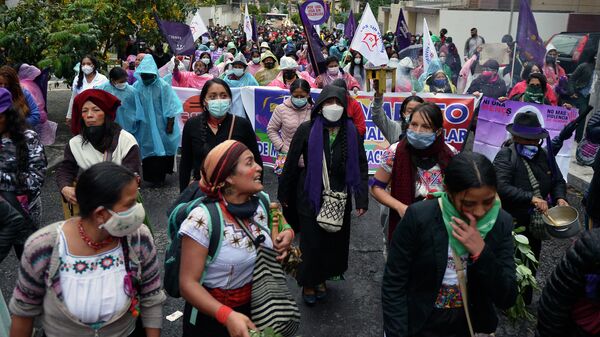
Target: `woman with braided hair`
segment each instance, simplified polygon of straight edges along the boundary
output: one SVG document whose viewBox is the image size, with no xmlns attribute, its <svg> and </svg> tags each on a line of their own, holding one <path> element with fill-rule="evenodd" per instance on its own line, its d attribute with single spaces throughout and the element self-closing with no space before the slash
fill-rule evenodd
<svg viewBox="0 0 600 337">
<path fill-rule="evenodd" d="M 348 268 L 351 210 L 356 209 L 357 216 L 362 216 L 368 208 L 368 193 L 367 189 L 368 169 L 365 151 L 359 134 L 347 113 L 347 96 L 345 90 L 333 85 L 327 85 L 319 96 L 312 111 L 311 120 L 303 123 L 298 128 L 291 142 L 279 186 L 278 197 L 284 207 L 285 216 L 289 223 L 302 231 L 300 246 L 302 253 L 302 261 L 299 266 L 296 279 L 303 288 L 303 299 L 309 305 L 314 305 L 317 301 L 326 297 L 326 280 L 343 278 L 343 274 Z M 342 227 L 336 232 L 328 232 L 317 223 L 317 215 L 322 207 L 323 175 L 329 176 L 331 191 L 347 193 Z M 323 161 L 325 157 L 327 172 L 323 172 Z M 305 166 L 298 165 L 301 157 Z M 352 206 L 352 196 L 356 202 Z"/>
<path fill-rule="evenodd" d="M 262 162 L 257 143 L 255 133 L 250 122 L 245 118 L 236 117 L 232 111 L 232 96 L 231 89 L 225 81 L 216 78 L 206 82 L 200 94 L 200 103 L 203 113 L 188 120 L 183 128 L 180 170 L 180 190 L 183 191 L 190 183 L 190 176 L 195 180 L 200 180 L 200 167 L 209 151 L 222 142 L 229 139 L 237 140 L 247 146 L 253 154 L 257 163 L 262 167 Z"/>
<path fill-rule="evenodd" d="M 248 329 L 257 330 L 250 318 L 250 304 L 252 292 L 252 277 L 257 259 L 256 249 L 252 238 L 245 232 L 252 232 L 257 237 L 264 236 L 263 246 L 275 249 L 281 255 L 276 259 L 283 259 L 294 237 L 294 231 L 288 226 L 283 226 L 276 237 L 272 240 L 269 219 L 269 198 L 263 191 L 263 186 L 261 182 L 262 169 L 247 146 L 238 141 L 226 140 L 213 148 L 205 157 L 201 172 L 200 188 L 205 195 L 204 204 L 216 203 L 219 210 L 222 232 L 218 246 L 218 254 L 208 256 L 211 237 L 209 230 L 211 223 L 210 213 L 203 204 L 193 209 L 182 223 L 178 234 L 182 237 L 181 254 L 181 266 L 186 266 L 179 271 L 179 286 L 182 297 L 186 300 L 183 323 L 183 337 L 249 337 Z"/>
</svg>

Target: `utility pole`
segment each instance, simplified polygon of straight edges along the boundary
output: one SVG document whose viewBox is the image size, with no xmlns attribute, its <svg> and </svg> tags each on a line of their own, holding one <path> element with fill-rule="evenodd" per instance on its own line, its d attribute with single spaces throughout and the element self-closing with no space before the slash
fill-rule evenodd
<svg viewBox="0 0 600 337">
<path fill-rule="evenodd" d="M 510 11 L 509 25 L 508 30 L 508 34 L 511 35 L 512 35 L 512 25 L 514 13 L 514 4 L 515 0 L 511 0 Z"/>
</svg>

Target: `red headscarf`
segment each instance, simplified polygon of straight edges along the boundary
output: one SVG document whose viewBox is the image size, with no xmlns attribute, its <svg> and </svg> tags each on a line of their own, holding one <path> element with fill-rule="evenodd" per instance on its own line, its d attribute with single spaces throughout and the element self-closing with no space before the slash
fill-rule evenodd
<svg viewBox="0 0 600 337">
<path fill-rule="evenodd" d="M 75 135 L 80 134 L 81 124 L 82 107 L 86 102 L 90 101 L 102 109 L 105 114 L 105 121 L 108 117 L 108 120 L 115 121 L 116 111 L 121 104 L 121 101 L 113 95 L 103 90 L 95 89 L 89 89 L 84 91 L 75 97 L 72 109 L 71 131 Z"/>
</svg>

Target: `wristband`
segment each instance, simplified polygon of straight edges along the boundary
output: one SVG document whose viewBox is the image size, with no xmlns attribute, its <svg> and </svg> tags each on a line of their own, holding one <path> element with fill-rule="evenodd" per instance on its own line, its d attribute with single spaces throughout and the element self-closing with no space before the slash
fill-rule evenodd
<svg viewBox="0 0 600 337">
<path fill-rule="evenodd" d="M 472 262 L 476 262 L 480 257 L 481 256 L 481 252 L 475 255 L 472 255 L 471 258 Z"/>
<path fill-rule="evenodd" d="M 226 322 L 229 316 L 233 311 L 233 309 L 225 305 L 221 305 L 217 311 L 215 317 L 215 318 L 220 324 L 225 325 Z"/>
<path fill-rule="evenodd" d="M 292 235 L 292 240 L 290 241 L 293 241 L 295 237 L 295 231 L 290 227 L 286 228 L 285 227 L 284 231 L 288 230 L 291 231 Z"/>
<path fill-rule="evenodd" d="M 383 182 L 379 180 L 374 177 L 372 177 L 369 181 L 369 186 L 372 187 L 378 187 L 386 190 L 388 183 Z"/>
</svg>

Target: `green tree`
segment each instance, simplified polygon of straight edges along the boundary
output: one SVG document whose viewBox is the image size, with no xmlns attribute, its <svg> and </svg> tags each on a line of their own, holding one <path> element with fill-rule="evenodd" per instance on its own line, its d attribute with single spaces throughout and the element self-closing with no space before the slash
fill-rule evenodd
<svg viewBox="0 0 600 337">
<path fill-rule="evenodd" d="M 51 67 L 56 76 L 70 79 L 74 76 L 73 67 L 84 54 L 94 54 L 104 62 L 108 62 L 109 52 L 123 47 L 133 35 L 151 45 L 164 42 L 152 13 L 157 13 L 161 19 L 183 22 L 189 13 L 196 8 L 200 2 L 214 2 L 215 0 L 56 0 L 49 1 L 37 0 L 23 0 L 15 7 L 10 9 L 5 6 L 0 6 L 0 47 L 5 48 L 7 62 L 27 62 L 44 68 Z"/>
<path fill-rule="evenodd" d="M 300 26 L 302 24 L 301 21 L 300 15 L 297 13 L 295 13 L 290 16 L 290 20 L 295 24 Z"/>
</svg>

